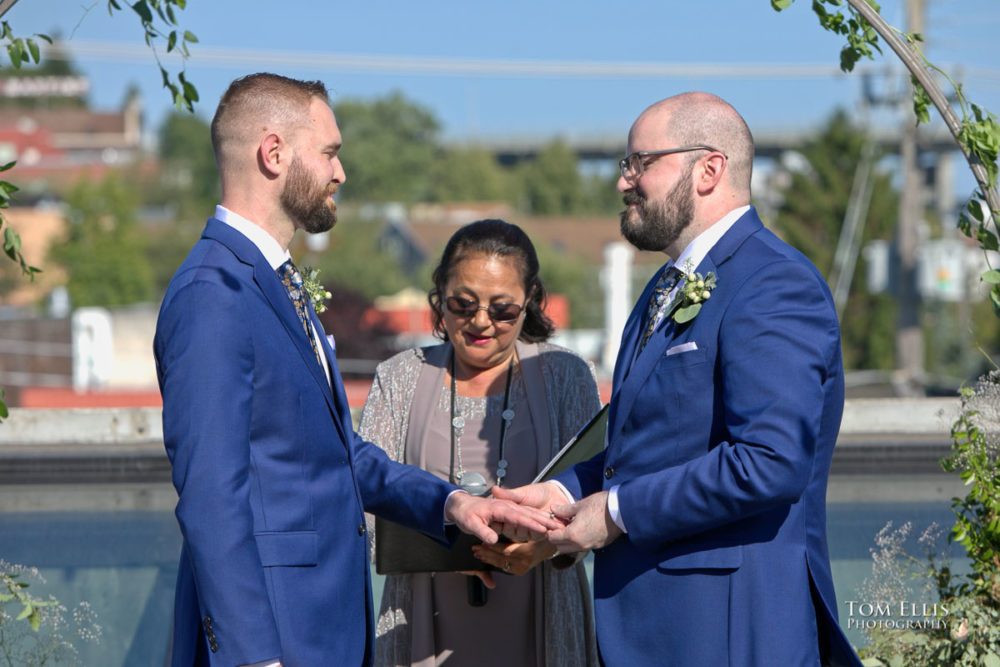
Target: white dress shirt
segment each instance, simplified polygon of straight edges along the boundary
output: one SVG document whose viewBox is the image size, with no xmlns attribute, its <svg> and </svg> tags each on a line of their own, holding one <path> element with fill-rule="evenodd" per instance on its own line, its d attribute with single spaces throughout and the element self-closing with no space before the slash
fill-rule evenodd
<svg viewBox="0 0 1000 667">
<path fill-rule="evenodd" d="M 742 216 L 751 208 L 747 205 L 733 210 L 692 240 L 676 260 L 667 262 L 666 268 L 675 265 L 686 274 L 694 271 L 714 246 L 733 225 Z M 628 533 L 625 524 L 620 512 L 617 495 L 619 485 L 614 485 L 609 491 L 607 504 L 609 513 L 613 521 L 623 532 Z M 672 301 L 678 290 L 683 287 L 684 279 L 682 278 L 668 295 L 667 302 Z M 565 487 L 555 480 L 551 481 L 558 486 L 567 497 L 571 503 L 576 501 Z M 667 318 L 663 319 L 657 326 L 659 329 Z"/>
<path fill-rule="evenodd" d="M 258 248 L 272 268 L 276 271 L 285 261 L 292 259 L 289 251 L 285 249 L 266 231 L 256 224 L 229 210 L 218 204 L 214 217 L 242 234 Z M 329 384 L 331 381 L 330 372 L 321 338 L 315 327 L 310 324 L 312 334 L 317 352 L 322 362 L 321 364 Z"/>
</svg>

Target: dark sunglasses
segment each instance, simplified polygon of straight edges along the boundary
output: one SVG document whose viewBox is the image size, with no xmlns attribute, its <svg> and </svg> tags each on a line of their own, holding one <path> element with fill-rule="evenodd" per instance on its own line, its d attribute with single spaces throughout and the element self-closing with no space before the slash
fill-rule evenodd
<svg viewBox="0 0 1000 667">
<path fill-rule="evenodd" d="M 518 319 L 525 306 L 514 303 L 495 302 L 482 307 L 477 301 L 457 296 L 450 296 L 445 299 L 445 306 L 453 315 L 473 319 L 479 310 L 486 310 L 488 317 L 495 322 L 512 322 Z"/>
</svg>

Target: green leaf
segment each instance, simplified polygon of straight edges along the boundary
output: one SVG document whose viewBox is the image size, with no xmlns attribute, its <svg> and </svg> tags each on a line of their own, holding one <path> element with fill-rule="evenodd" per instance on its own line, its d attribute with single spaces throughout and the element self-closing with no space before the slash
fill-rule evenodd
<svg viewBox="0 0 1000 667">
<path fill-rule="evenodd" d="M 1000 657 L 995 654 L 991 652 L 984 655 L 982 659 L 982 663 L 983 667 L 1000 667 Z"/>
<path fill-rule="evenodd" d="M 12 250 L 15 252 L 20 252 L 21 248 L 21 239 L 15 231 L 8 226 L 4 231 L 4 248 L 8 250 Z"/>
<path fill-rule="evenodd" d="M 171 31 L 168 36 L 167 47 L 166 49 L 169 54 L 175 48 L 177 39 L 177 31 Z"/>
<path fill-rule="evenodd" d="M 33 631 L 37 632 L 40 626 L 41 622 L 41 615 L 39 609 L 34 609 L 29 618 L 29 623 Z"/>
<path fill-rule="evenodd" d="M 793 2 L 793 0 L 771 0 L 771 4 L 772 8 L 776 11 L 781 11 L 788 8 Z"/>
<path fill-rule="evenodd" d="M 703 305 L 699 303 L 680 308 L 674 313 L 673 318 L 677 323 L 683 324 L 693 319 L 697 315 Z"/>
<path fill-rule="evenodd" d="M 1000 284 L 1000 270 L 993 269 L 986 272 L 981 276 L 981 280 L 987 283 L 992 284 Z"/>
<path fill-rule="evenodd" d="M 144 24 L 152 23 L 153 18 L 152 13 L 145 0 L 140 0 L 132 5 L 132 9 L 139 15 Z"/>
<path fill-rule="evenodd" d="M 981 223 L 984 221 L 983 205 L 978 200 L 972 199 L 967 203 L 967 209 L 974 219 Z"/>
<path fill-rule="evenodd" d="M 22 610 L 15 620 L 23 620 L 29 617 L 34 612 L 34 608 L 29 600 L 28 602 L 24 602 L 24 606 Z"/>
<path fill-rule="evenodd" d="M 32 59 L 35 64 L 40 63 L 40 49 L 37 43 L 32 39 L 27 39 L 27 45 Z"/>
<path fill-rule="evenodd" d="M 185 30 L 184 33 L 184 41 L 192 43 L 198 43 L 198 39 L 195 34 L 189 31 Z"/>
</svg>

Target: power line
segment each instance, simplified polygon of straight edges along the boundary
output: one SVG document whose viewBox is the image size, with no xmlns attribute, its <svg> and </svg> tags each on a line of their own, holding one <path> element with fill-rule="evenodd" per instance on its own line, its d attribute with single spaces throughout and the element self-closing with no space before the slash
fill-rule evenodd
<svg viewBox="0 0 1000 667">
<path fill-rule="evenodd" d="M 288 66 L 320 70 L 336 69 L 343 72 L 456 76 L 484 76 L 591 78 L 828 78 L 846 76 L 836 65 L 816 63 L 681 63 L 483 59 L 452 57 L 400 56 L 287 51 L 267 51 L 198 45 L 192 48 L 192 57 L 185 63 L 189 69 L 208 66 L 244 68 L 249 65 L 261 67 Z M 120 62 L 124 59 L 150 57 L 150 51 L 146 45 L 120 42 L 62 41 L 45 57 Z M 964 73 L 976 76 L 1000 77 L 999 69 L 959 67 Z M 858 71 L 886 71 L 886 66 L 860 65 Z M 161 60 L 172 61 L 180 56 L 160 53 Z"/>
</svg>

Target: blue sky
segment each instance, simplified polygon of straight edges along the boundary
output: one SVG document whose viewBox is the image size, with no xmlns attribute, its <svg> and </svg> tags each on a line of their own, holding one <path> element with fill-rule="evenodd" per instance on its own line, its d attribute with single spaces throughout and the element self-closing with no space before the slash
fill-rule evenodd
<svg viewBox="0 0 1000 667">
<path fill-rule="evenodd" d="M 860 98 L 861 76 L 836 74 L 841 38 L 821 30 L 807 0 L 799 0 L 783 13 L 773 12 L 768 0 L 661 1 L 639 0 L 614 6 L 606 1 L 548 2 L 513 0 L 500 3 L 375 0 L 360 2 L 189 0 L 180 24 L 200 38 L 186 67 L 202 98 L 196 110 L 208 119 L 228 81 L 244 73 L 263 70 L 324 81 L 337 99 L 370 98 L 397 91 L 430 109 L 441 122 L 444 137 L 460 140 L 506 136 L 621 136 L 623 141 L 631 121 L 651 102 L 683 90 L 702 89 L 722 95 L 744 114 L 754 131 L 815 128 L 838 106 L 855 109 Z M 91 101 L 100 108 L 117 108 L 129 83 L 142 87 L 149 125 L 157 125 L 171 106 L 152 56 L 144 50 L 138 24 L 130 10 L 109 19 L 105 0 L 22 0 L 5 16 L 18 34 L 41 32 L 67 37 L 78 66 L 93 79 Z M 953 70 L 960 65 L 968 96 L 1000 113 L 1000 63 L 991 49 L 1000 28 L 1000 3 L 996 0 L 927 0 L 927 51 L 932 60 Z M 881 12 L 893 25 L 904 26 L 903 0 L 885 0 Z M 445 70 L 412 69 L 428 59 Z M 705 65 L 721 65 L 726 74 L 710 75 Z M 883 56 L 874 65 L 895 65 L 895 56 Z M 572 74 L 551 73 L 552 68 L 568 64 Z M 656 66 L 655 75 L 637 73 L 643 67 Z M 898 122 L 898 116 L 883 115 L 878 122 Z M 805 68 L 806 73 L 789 73 L 791 67 Z"/>
</svg>

